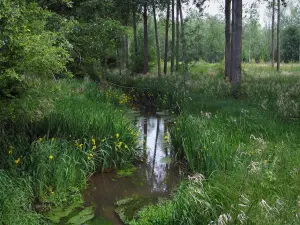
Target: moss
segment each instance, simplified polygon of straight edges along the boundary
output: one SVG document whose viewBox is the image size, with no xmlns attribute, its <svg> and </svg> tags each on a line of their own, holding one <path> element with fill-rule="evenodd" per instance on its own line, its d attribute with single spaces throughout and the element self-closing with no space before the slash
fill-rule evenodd
<svg viewBox="0 0 300 225">
<path fill-rule="evenodd" d="M 132 164 L 128 164 L 126 165 L 121 169 L 117 170 L 117 177 L 128 177 L 132 176 L 135 171 L 136 171 L 136 166 L 135 168 Z"/>
<path fill-rule="evenodd" d="M 78 212 L 79 211 L 77 211 L 75 216 L 73 216 L 68 220 L 66 224 L 79 225 L 83 224 L 88 221 L 94 218 L 94 214 L 93 207 L 88 207 Z"/>
<path fill-rule="evenodd" d="M 116 212 L 119 216 L 122 221 L 126 224 L 127 224 L 132 220 L 137 217 L 138 213 L 146 206 L 148 205 L 157 203 L 158 199 L 157 197 L 147 197 L 135 195 L 133 197 L 124 199 L 121 200 L 116 203 Z"/>
<path fill-rule="evenodd" d="M 84 206 L 83 205 L 83 201 L 79 201 L 66 208 L 58 207 L 53 209 L 48 212 L 44 215 L 47 219 L 54 223 L 58 223 L 64 218 L 70 215 L 76 208 Z"/>
</svg>

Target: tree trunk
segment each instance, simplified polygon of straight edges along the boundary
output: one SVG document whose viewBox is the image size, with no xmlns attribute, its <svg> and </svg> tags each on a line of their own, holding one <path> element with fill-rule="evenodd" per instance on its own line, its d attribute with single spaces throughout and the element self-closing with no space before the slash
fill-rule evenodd
<svg viewBox="0 0 300 225">
<path fill-rule="evenodd" d="M 226 0 L 225 3 L 225 42 L 225 78 L 230 77 L 230 73 L 231 55 L 231 31 L 230 27 L 231 19 L 231 0 Z"/>
<path fill-rule="evenodd" d="M 278 0 L 278 8 L 277 23 L 277 71 L 281 70 L 280 69 L 280 13 L 281 15 L 280 4 L 281 4 L 280 0 Z"/>
<path fill-rule="evenodd" d="M 179 5 L 178 0 L 177 1 L 177 5 L 176 9 L 177 13 L 176 18 L 176 66 L 175 70 L 178 71 L 179 71 L 179 57 L 180 41 L 180 33 L 179 28 L 180 30 L 179 23 Z"/>
<path fill-rule="evenodd" d="M 172 0 L 172 34 L 171 51 L 171 74 L 173 74 L 174 70 L 174 59 L 175 51 L 174 53 L 175 49 L 174 50 L 175 46 L 175 0 Z"/>
<path fill-rule="evenodd" d="M 275 27 L 275 0 L 273 0 L 272 5 L 272 45 L 271 47 L 272 51 L 271 49 L 272 53 L 272 67 L 274 68 L 275 51 L 275 45 L 274 47 L 275 43 L 274 39 Z"/>
<path fill-rule="evenodd" d="M 147 12 L 147 3 L 145 3 L 144 6 L 144 11 L 143 15 L 144 21 L 144 64 L 143 73 L 146 75 L 148 72 L 149 67 L 148 66 L 148 28 L 147 23 L 148 25 L 147 21 L 148 17 Z"/>
<path fill-rule="evenodd" d="M 155 35 L 156 45 L 157 58 L 158 74 L 159 78 L 161 75 L 161 70 L 160 53 L 159 40 L 158 35 L 157 22 L 156 15 L 155 4 L 154 0 L 152 0 L 152 2 L 154 22 Z"/>
<path fill-rule="evenodd" d="M 125 34 L 125 66 L 127 70 L 129 67 L 129 47 L 128 34 Z"/>
<path fill-rule="evenodd" d="M 241 63 L 242 37 L 242 0 L 232 0 L 232 50 L 231 57 L 232 55 L 231 62 L 231 80 L 233 95 L 234 97 L 238 97 L 238 93 L 241 80 Z"/>
<path fill-rule="evenodd" d="M 167 70 L 168 54 L 168 40 L 169 28 L 170 12 L 170 3 L 168 0 L 167 11 L 166 25 L 165 36 L 165 47 L 164 64 L 164 73 L 165 75 L 167 74 Z"/>
<path fill-rule="evenodd" d="M 184 25 L 182 11 L 181 1 L 179 0 L 178 0 L 179 6 L 180 15 L 181 25 L 182 38 L 183 46 L 183 53 L 185 68 L 185 80 L 186 82 L 189 78 L 188 66 L 187 55 L 186 41 L 185 38 Z"/>
<path fill-rule="evenodd" d="M 138 57 L 138 50 L 137 35 L 137 28 L 136 13 L 136 5 L 134 5 L 133 8 L 133 26 L 134 42 L 134 55 L 135 61 Z"/>
</svg>

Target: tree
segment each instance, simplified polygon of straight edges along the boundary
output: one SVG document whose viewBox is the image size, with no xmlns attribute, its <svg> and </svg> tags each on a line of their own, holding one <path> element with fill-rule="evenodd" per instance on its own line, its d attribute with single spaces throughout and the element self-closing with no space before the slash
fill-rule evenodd
<svg viewBox="0 0 300 225">
<path fill-rule="evenodd" d="M 282 57 L 283 61 L 288 62 L 294 62 L 299 60 L 300 54 L 299 56 L 300 36 L 300 29 L 294 26 L 288 26 L 283 30 L 282 35 L 281 41 L 282 45 Z"/>
<path fill-rule="evenodd" d="M 147 8 L 147 2 L 145 2 L 144 5 L 143 20 L 144 18 L 144 66 L 143 73 L 146 74 L 147 74 L 149 69 L 148 60 L 148 24 L 147 19 L 148 21 Z"/>
<path fill-rule="evenodd" d="M 242 58 L 241 60 L 242 40 L 242 0 L 232 0 L 232 41 L 231 62 L 231 82 L 233 90 L 233 95 L 234 97 L 238 97 L 238 92 L 241 81 L 241 66 Z"/>
<path fill-rule="evenodd" d="M 230 77 L 230 71 L 231 53 L 231 32 L 230 28 L 231 18 L 231 0 L 225 0 L 225 78 L 228 77 Z"/>
<path fill-rule="evenodd" d="M 172 0 L 172 33 L 171 50 L 171 74 L 173 74 L 174 70 L 174 64 L 175 48 L 175 0 Z"/>
<path fill-rule="evenodd" d="M 272 59 L 272 67 L 274 67 L 275 49 L 275 45 L 274 47 L 275 42 L 274 40 L 275 36 L 274 38 L 275 30 L 275 0 L 272 0 L 272 45 L 271 43 L 272 47 L 271 45 Z"/>
<path fill-rule="evenodd" d="M 170 12 L 170 0 L 168 0 L 167 3 L 167 11 L 166 22 L 165 39 L 165 47 L 164 64 L 164 74 L 168 73 L 167 72 L 168 55 L 168 48 L 169 38 L 168 40 L 169 28 Z"/>
<path fill-rule="evenodd" d="M 278 6 L 277 19 L 277 71 L 281 70 L 280 69 L 280 12 L 281 14 L 280 5 L 281 4 L 280 0 L 278 0 L 278 4 L 277 2 Z"/>
<path fill-rule="evenodd" d="M 182 42 L 183 50 L 183 55 L 185 67 L 185 81 L 187 81 L 189 79 L 188 64 L 187 54 L 186 43 L 184 27 L 184 24 L 182 12 L 182 7 L 181 2 L 182 1 L 178 0 L 178 4 L 180 16 L 181 26 L 182 40 L 183 44 Z"/>
<path fill-rule="evenodd" d="M 158 31 L 157 27 L 156 12 L 155 8 L 156 8 L 155 4 L 155 0 L 152 0 L 153 13 L 154 21 L 155 36 L 156 44 L 156 51 L 157 57 L 158 73 L 159 78 L 161 75 L 161 71 L 160 54 L 160 49 L 159 44 Z"/>
</svg>

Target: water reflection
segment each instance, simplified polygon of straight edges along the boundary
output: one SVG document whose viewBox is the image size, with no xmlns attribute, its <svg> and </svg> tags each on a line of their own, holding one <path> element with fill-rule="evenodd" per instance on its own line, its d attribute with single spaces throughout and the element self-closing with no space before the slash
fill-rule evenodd
<svg viewBox="0 0 300 225">
<path fill-rule="evenodd" d="M 179 181 L 179 170 L 171 161 L 169 157 L 172 156 L 171 147 L 168 141 L 167 118 L 154 116 L 146 117 L 141 116 L 137 120 L 137 125 L 140 132 L 140 146 L 143 150 L 144 163 L 137 165 L 137 169 L 134 175 L 130 177 L 117 178 L 115 173 L 106 173 L 104 174 L 98 173 L 91 177 L 88 189 L 85 194 L 85 199 L 88 205 L 89 204 L 95 205 L 96 211 L 96 215 L 103 216 L 113 222 L 113 224 L 122 224 L 115 213 L 113 207 L 115 202 L 123 198 L 132 196 L 134 194 L 145 196 L 168 196 L 171 190 Z"/>
</svg>

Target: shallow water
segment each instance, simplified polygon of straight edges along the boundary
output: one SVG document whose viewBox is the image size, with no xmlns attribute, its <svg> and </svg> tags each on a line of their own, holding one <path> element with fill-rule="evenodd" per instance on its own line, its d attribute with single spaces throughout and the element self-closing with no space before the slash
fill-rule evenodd
<svg viewBox="0 0 300 225">
<path fill-rule="evenodd" d="M 168 121 L 167 117 L 161 116 L 140 116 L 137 120 L 137 125 L 140 131 L 140 144 L 143 149 L 144 162 L 138 165 L 137 164 L 137 169 L 131 177 L 117 177 L 115 172 L 107 173 L 96 173 L 90 178 L 88 188 L 84 194 L 84 197 L 87 204 L 95 206 L 95 215 L 98 217 L 103 217 L 116 225 L 123 224 L 114 210 L 114 203 L 119 200 L 136 195 L 148 197 L 160 197 L 169 196 L 172 189 L 179 182 L 180 176 L 180 170 L 172 160 L 172 149 L 168 140 L 169 136 L 168 131 Z"/>
</svg>

